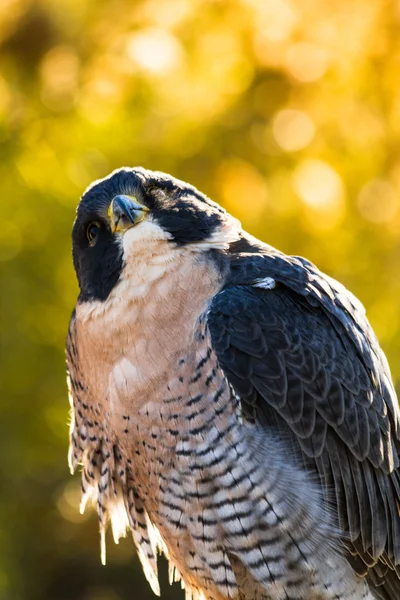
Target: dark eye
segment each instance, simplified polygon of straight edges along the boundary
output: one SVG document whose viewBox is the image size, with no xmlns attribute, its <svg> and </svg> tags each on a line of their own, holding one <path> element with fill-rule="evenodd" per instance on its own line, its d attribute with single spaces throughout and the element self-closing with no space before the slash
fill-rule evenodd
<svg viewBox="0 0 400 600">
<path fill-rule="evenodd" d="M 94 245 L 95 243 L 100 230 L 100 224 L 97 222 L 91 222 L 87 227 L 86 234 L 90 245 Z"/>
</svg>

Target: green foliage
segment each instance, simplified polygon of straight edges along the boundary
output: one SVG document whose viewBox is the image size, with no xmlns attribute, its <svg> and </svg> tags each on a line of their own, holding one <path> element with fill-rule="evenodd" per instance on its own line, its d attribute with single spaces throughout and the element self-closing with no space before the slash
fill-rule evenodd
<svg viewBox="0 0 400 600">
<path fill-rule="evenodd" d="M 400 90 L 398 83 L 400 44 L 398 7 L 389 0 L 146 0 L 8 0 L 0 4 L 0 199 L 1 338 L 0 471 L 0 597 L 9 600 L 115 600 L 152 598 L 129 539 L 115 548 L 110 540 L 108 567 L 100 567 L 96 517 L 78 514 L 79 481 L 67 473 L 68 406 L 65 383 L 64 340 L 77 289 L 71 262 L 70 235 L 76 203 L 88 183 L 123 165 L 139 165 L 169 172 L 192 183 L 233 212 L 250 232 L 287 252 L 304 255 L 352 289 L 366 305 L 368 313 L 390 361 L 395 382 L 400 376 L 399 296 L 400 220 Z M 178 588 L 163 586 L 164 599 L 181 597 Z"/>
</svg>

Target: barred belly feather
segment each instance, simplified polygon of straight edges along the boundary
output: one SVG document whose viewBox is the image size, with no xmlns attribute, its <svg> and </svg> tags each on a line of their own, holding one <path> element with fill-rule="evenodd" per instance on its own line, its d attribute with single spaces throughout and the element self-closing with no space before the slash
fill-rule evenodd
<svg viewBox="0 0 400 600">
<path fill-rule="evenodd" d="M 85 386 L 77 370 L 75 356 L 69 356 L 71 384 L 75 389 L 71 435 L 71 466 L 82 462 L 83 505 L 89 496 L 97 501 L 102 539 L 107 523 L 111 521 L 116 541 L 130 527 L 147 578 L 155 593 L 159 594 L 156 559 L 158 549 L 170 559 L 170 580 L 181 578 L 188 600 L 224 600 L 231 598 L 270 600 L 329 599 L 357 600 L 371 598 L 365 583 L 356 581 L 348 564 L 340 554 L 339 539 L 330 516 L 324 507 L 320 490 L 304 471 L 296 467 L 283 443 L 267 433 L 242 422 L 239 401 L 232 391 L 211 350 L 204 324 L 200 323 L 196 336 L 196 351 L 177 360 L 174 379 L 166 384 L 159 399 L 152 398 L 137 409 L 137 414 L 124 415 L 117 421 L 107 410 L 102 424 L 95 418 L 99 409 L 85 397 Z"/>
</svg>

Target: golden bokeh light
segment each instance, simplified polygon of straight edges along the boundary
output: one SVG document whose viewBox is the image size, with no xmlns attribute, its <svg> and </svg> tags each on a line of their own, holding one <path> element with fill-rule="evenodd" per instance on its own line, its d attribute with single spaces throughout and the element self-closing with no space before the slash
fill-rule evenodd
<svg viewBox="0 0 400 600">
<path fill-rule="evenodd" d="M 344 212 L 344 188 L 343 183 L 339 175 L 333 167 L 322 160 L 312 159 L 305 159 L 295 170 L 293 176 L 293 182 L 294 190 L 308 208 L 312 211 L 310 216 L 314 221 L 314 226 L 321 229 L 332 229 L 337 225 Z"/>
<path fill-rule="evenodd" d="M 389 222 L 395 217 L 398 212 L 400 204 L 399 194 L 394 187 L 389 181 L 379 179 L 375 179 L 367 183 L 362 189 L 357 200 L 357 205 L 362 217 L 373 223 L 380 224 Z"/>
<path fill-rule="evenodd" d="M 182 57 L 182 50 L 178 41 L 175 36 L 164 29 L 158 28 L 153 28 L 136 33 L 127 41 L 127 53 L 130 59 L 140 68 L 153 74 L 167 74 L 177 67 Z"/>
<path fill-rule="evenodd" d="M 292 33 L 296 24 L 298 16 L 292 2 L 285 0 L 276 0 L 273 2 L 259 2 L 256 0 L 251 0 L 251 4 L 255 11 L 256 21 L 256 28 L 260 35 L 273 42 L 286 40 Z"/>
<path fill-rule="evenodd" d="M 307 42 L 299 42 L 290 46 L 287 50 L 285 56 L 285 63 L 288 71 L 293 77 L 302 82 L 312 82 L 321 78 L 327 71 L 329 63 L 328 54 L 327 50 L 320 46 Z"/>
<path fill-rule="evenodd" d="M 328 164 L 321 160 L 312 159 L 308 159 L 299 164 L 294 173 L 293 181 L 295 190 L 303 201 L 308 205 L 323 212 L 338 208 L 342 204 L 343 198 L 343 184 L 341 179 L 337 172 Z"/>
<path fill-rule="evenodd" d="M 261 217 L 266 210 L 269 196 L 266 181 L 254 167 L 245 161 L 234 160 L 222 163 L 217 175 L 217 181 L 220 188 L 220 192 L 227 208 L 231 212 L 241 220 L 244 227 L 249 227 L 253 223 L 258 222 Z M 251 198 L 251 202 L 246 201 L 246 198 Z"/>
<path fill-rule="evenodd" d="M 79 61 L 76 52 L 71 48 L 64 46 L 57 46 L 48 52 L 42 60 L 40 72 L 43 87 L 41 97 L 44 104 L 54 110 L 60 110 L 68 108 L 74 101 L 78 86 L 79 66 Z"/>
<path fill-rule="evenodd" d="M 299 110 L 287 109 L 278 112 L 273 118 L 272 127 L 273 134 L 276 141 L 282 149 L 288 152 L 292 152 L 300 150 L 309 145 L 313 139 L 315 134 L 315 127 L 311 118 L 305 113 Z"/>
</svg>

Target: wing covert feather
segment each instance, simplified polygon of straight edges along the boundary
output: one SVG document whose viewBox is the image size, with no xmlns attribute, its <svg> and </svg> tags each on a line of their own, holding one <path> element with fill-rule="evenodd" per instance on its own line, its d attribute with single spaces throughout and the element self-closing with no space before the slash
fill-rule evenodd
<svg viewBox="0 0 400 600">
<path fill-rule="evenodd" d="M 387 363 L 358 301 L 338 283 L 323 275 L 304 259 L 292 259 L 296 264 L 290 263 L 289 257 L 275 257 L 269 261 L 267 270 L 263 270 L 252 255 L 251 265 L 241 271 L 241 276 L 233 269 L 232 285 L 215 296 L 208 311 L 208 324 L 214 349 L 231 384 L 240 396 L 245 416 L 268 426 L 277 426 L 291 431 L 308 464 L 312 465 L 328 488 L 333 485 L 336 493 L 336 507 L 340 524 L 348 534 L 350 552 L 365 564 L 372 570 L 370 579 L 382 577 L 379 565 L 387 562 L 392 569 L 400 564 L 399 471 L 399 413 Z M 276 289 L 260 289 L 252 286 L 252 281 L 263 276 L 276 278 Z"/>
</svg>

